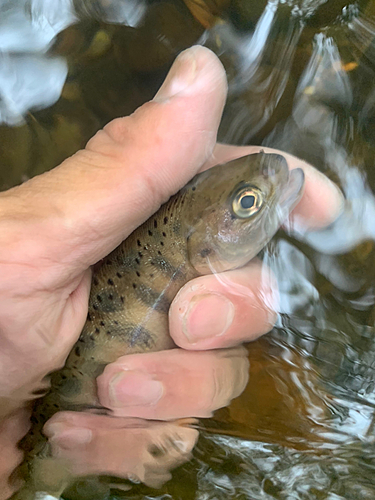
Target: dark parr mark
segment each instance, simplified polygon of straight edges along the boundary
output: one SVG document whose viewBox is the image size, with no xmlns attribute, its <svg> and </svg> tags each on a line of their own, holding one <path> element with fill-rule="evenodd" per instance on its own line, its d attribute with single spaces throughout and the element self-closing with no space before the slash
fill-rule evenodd
<svg viewBox="0 0 375 500">
<path fill-rule="evenodd" d="M 130 346 L 134 346 L 145 347 L 150 348 L 153 344 L 152 336 L 148 330 L 140 325 L 132 324 L 123 324 L 119 323 L 117 325 L 112 323 L 111 329 L 106 332 L 108 336 L 110 336 L 113 338 L 121 338 L 122 341 Z"/>
<path fill-rule="evenodd" d="M 151 308 L 159 312 L 166 314 L 168 312 L 171 302 L 169 298 L 162 294 L 143 284 L 136 288 L 136 294 L 139 299 L 146 305 Z"/>
<path fill-rule="evenodd" d="M 165 226 L 168 222 L 168 218 L 166 215 L 163 220 Z"/>
<path fill-rule="evenodd" d="M 71 377 L 73 378 L 68 378 L 64 380 L 61 380 L 61 382 L 59 385 L 59 391 L 64 397 L 68 397 L 76 395 L 80 393 L 82 384 L 81 383 L 76 377 Z"/>
</svg>

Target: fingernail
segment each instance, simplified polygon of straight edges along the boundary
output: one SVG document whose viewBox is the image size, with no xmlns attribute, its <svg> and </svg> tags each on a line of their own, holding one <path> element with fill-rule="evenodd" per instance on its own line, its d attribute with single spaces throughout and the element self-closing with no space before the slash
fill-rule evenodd
<svg viewBox="0 0 375 500">
<path fill-rule="evenodd" d="M 223 295 L 210 293 L 196 296 L 191 300 L 187 310 L 183 319 L 183 324 L 182 329 L 187 338 L 190 343 L 195 343 L 201 340 L 223 335 L 229 328 L 233 321 L 235 313 L 235 308 L 232 302 Z"/>
<path fill-rule="evenodd" d="M 161 398 L 164 392 L 164 389 L 162 383 L 151 378 L 150 374 L 134 371 L 128 371 L 124 370 L 113 377 L 109 385 L 109 393 L 110 403 L 112 407 L 116 408 L 134 406 L 143 406 L 156 404 Z"/>
<path fill-rule="evenodd" d="M 67 427 L 62 424 L 57 423 L 55 424 L 51 424 L 48 428 L 48 432 L 45 433 L 49 436 L 50 441 L 62 448 L 66 449 L 73 448 L 77 446 L 88 444 L 92 439 L 92 432 L 90 429 L 79 427 Z"/>
<path fill-rule="evenodd" d="M 169 72 L 165 81 L 153 100 L 158 102 L 167 100 L 184 91 L 195 81 L 197 70 L 196 54 L 197 50 L 196 46 L 184 51 L 178 56 Z"/>
</svg>

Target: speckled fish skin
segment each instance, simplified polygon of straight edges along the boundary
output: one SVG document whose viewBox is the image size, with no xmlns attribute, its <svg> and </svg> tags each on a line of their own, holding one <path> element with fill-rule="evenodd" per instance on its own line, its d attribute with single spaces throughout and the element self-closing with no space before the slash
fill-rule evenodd
<svg viewBox="0 0 375 500">
<path fill-rule="evenodd" d="M 107 364 L 126 354 L 168 349 L 174 346 L 168 332 L 168 311 L 173 298 L 186 282 L 199 275 L 236 268 L 251 260 L 270 240 L 289 211 L 299 200 L 303 183 L 303 174 L 293 186 L 285 158 L 279 155 L 258 153 L 213 168 L 198 175 L 176 195 L 174 196 L 96 267 L 93 274 L 87 319 L 80 337 L 67 358 L 65 367 L 52 375 L 50 392 L 36 404 L 32 418 L 32 429 L 23 444 L 26 454 L 28 480 L 26 490 L 55 492 L 62 486 L 51 480 L 47 465 L 43 470 L 43 460 L 48 460 L 49 446 L 41 431 L 44 424 L 55 412 L 66 410 L 82 410 L 101 407 L 96 392 L 96 379 Z M 233 195 L 245 184 L 256 186 L 264 194 L 263 208 L 249 219 L 237 218 L 232 209 Z"/>
</svg>

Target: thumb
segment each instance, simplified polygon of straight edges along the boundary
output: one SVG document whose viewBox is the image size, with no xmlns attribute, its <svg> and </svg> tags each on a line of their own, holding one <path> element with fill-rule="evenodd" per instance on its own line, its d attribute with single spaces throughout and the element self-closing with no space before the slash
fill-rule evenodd
<svg viewBox="0 0 375 500">
<path fill-rule="evenodd" d="M 85 148 L 53 170 L 0 195 L 2 214 L 0 221 L 0 234 L 6 234 L 10 258 L 16 262 L 25 260 L 34 262 L 33 269 L 38 269 L 38 280 L 42 278 L 41 269 L 51 264 L 69 272 L 70 278 L 80 272 L 106 255 L 192 177 L 212 153 L 225 100 L 227 87 L 224 69 L 216 56 L 206 48 L 197 46 L 185 51 L 177 58 L 161 88 L 153 100 L 140 108 L 131 116 L 114 120 L 90 140 Z M 24 242 L 28 242 L 26 253 L 24 245 L 19 245 L 20 233 Z M 47 272 L 45 279 L 59 274 Z"/>
</svg>

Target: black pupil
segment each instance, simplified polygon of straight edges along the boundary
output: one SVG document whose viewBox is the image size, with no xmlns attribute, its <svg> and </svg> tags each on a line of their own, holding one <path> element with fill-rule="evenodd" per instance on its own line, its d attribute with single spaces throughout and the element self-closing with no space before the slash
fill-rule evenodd
<svg viewBox="0 0 375 500">
<path fill-rule="evenodd" d="M 240 202 L 243 209 L 247 209 L 252 208 L 255 204 L 255 196 L 251 195 L 246 195 L 242 197 Z"/>
</svg>

